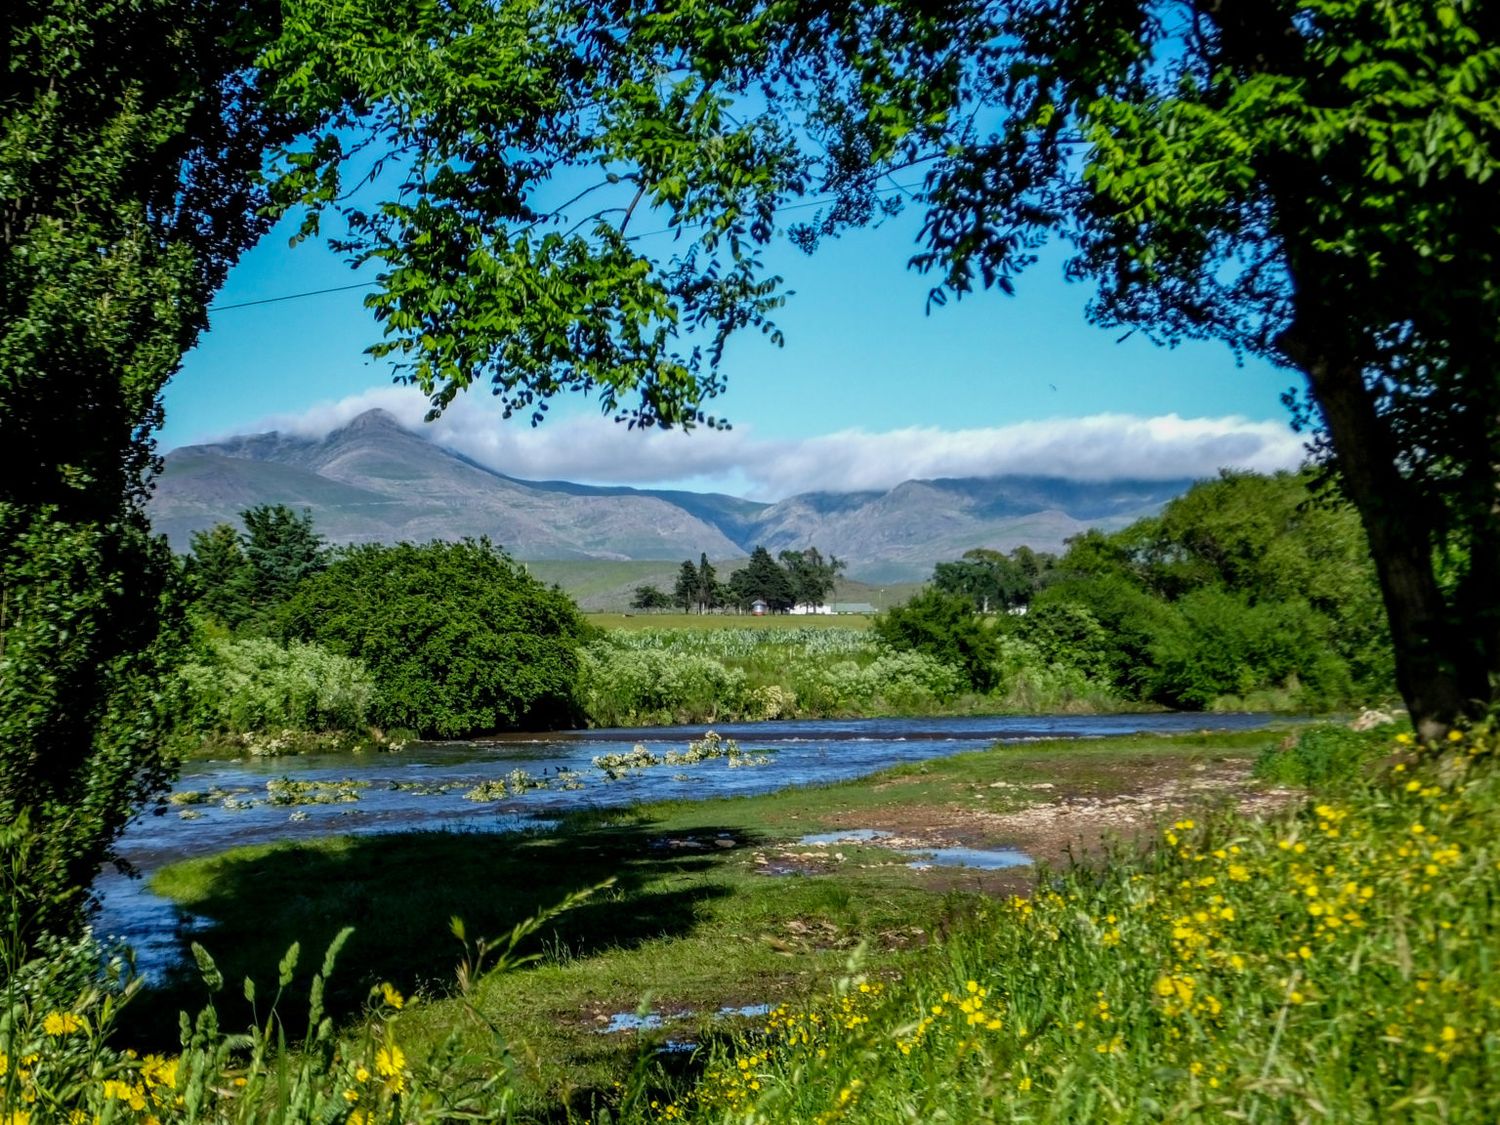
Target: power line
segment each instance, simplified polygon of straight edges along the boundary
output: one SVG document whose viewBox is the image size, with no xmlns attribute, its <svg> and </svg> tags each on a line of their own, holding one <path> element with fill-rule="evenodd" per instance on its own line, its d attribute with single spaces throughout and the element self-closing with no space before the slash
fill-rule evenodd
<svg viewBox="0 0 1500 1125">
<path fill-rule="evenodd" d="M 268 304 L 325 294 L 346 291 L 368 287 L 372 282 L 368 280 L 345 285 L 228 304 L 210 306 L 207 311 L 214 312 Z"/>
<path fill-rule="evenodd" d="M 314 296 L 366 288 L 370 286 L 374 279 L 349 284 L 233 303 L 210 306 L 206 311 L 211 312 L 225 311 L 282 302 Z M 784 205 L 774 209 L 773 213 L 780 214 L 785 212 L 823 206 L 836 201 L 834 196 L 823 199 Z M 708 224 L 699 224 L 693 227 L 668 227 L 631 236 L 631 241 L 672 233 L 686 229 L 700 229 Z M 875 194 L 897 191 L 907 192 L 920 185 L 898 185 L 876 189 Z"/>
</svg>

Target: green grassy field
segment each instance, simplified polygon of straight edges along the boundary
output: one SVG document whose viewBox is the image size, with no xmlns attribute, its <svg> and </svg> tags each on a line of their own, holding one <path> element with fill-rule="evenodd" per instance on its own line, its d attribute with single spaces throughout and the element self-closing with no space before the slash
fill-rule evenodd
<svg viewBox="0 0 1500 1125">
<path fill-rule="evenodd" d="M 670 595 L 682 560 L 527 560 L 523 564 L 531 574 L 545 583 L 558 585 L 575 599 L 587 613 L 623 613 L 628 611 L 635 586 L 654 585 Z M 870 604 L 881 610 L 904 602 L 921 588 L 921 582 L 867 583 L 846 576 L 839 578 L 832 601 Z M 745 559 L 711 560 L 722 579 L 744 564 Z"/>
<path fill-rule="evenodd" d="M 694 614 L 643 612 L 629 613 L 608 613 L 597 612 L 586 614 L 586 620 L 602 628 L 613 629 L 687 629 L 699 630 L 740 629 L 786 630 L 804 628 L 834 628 L 867 629 L 872 619 L 861 614 L 813 615 L 770 614 L 759 617 L 747 614 Z"/>
</svg>

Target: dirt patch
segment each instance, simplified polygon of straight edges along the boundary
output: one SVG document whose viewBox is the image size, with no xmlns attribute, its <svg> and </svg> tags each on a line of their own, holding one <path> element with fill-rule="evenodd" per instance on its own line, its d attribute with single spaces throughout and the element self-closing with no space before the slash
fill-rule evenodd
<svg viewBox="0 0 1500 1125">
<path fill-rule="evenodd" d="M 1264 815 L 1300 798 L 1300 791 L 1265 786 L 1251 777 L 1249 762 L 1231 759 L 1193 763 L 1147 758 L 1114 761 L 1106 768 L 1049 782 L 999 781 L 972 786 L 968 802 L 891 806 L 829 818 L 831 827 L 876 828 L 889 833 L 878 846 L 900 849 L 1006 846 L 1021 849 L 1038 861 L 1057 863 L 1099 852 L 1108 841 L 1144 841 L 1161 823 L 1192 812 L 1229 806 L 1249 815 Z M 971 889 L 991 885 L 1003 892 L 1026 884 L 1025 871 L 979 872 L 968 869 L 934 868 L 924 878 L 934 886 Z M 767 861 L 807 863 L 809 873 L 831 870 L 847 861 L 836 846 L 814 849 L 787 844 Z M 983 807 L 990 801 L 1010 807 L 998 809 Z"/>
<path fill-rule="evenodd" d="M 1037 859 L 1055 862 L 1099 851 L 1108 840 L 1137 841 L 1156 830 L 1164 822 L 1191 812 L 1229 807 L 1248 815 L 1265 815 L 1302 797 L 1298 790 L 1263 786 L 1251 777 L 1249 763 L 1227 762 L 1191 766 L 1185 775 L 1152 780 L 1136 788 L 1102 795 L 1062 795 L 1002 813 L 953 805 L 939 811 L 946 831 L 972 832 L 986 838 L 997 838 L 1013 842 Z"/>
</svg>

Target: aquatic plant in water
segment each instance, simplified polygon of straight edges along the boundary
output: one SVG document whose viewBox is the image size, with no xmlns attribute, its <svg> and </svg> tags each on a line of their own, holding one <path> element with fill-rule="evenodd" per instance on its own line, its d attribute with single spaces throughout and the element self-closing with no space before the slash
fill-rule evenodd
<svg viewBox="0 0 1500 1125">
<path fill-rule="evenodd" d="M 751 754 L 743 752 L 734 739 L 725 738 L 710 730 L 700 739 L 690 741 L 685 751 L 669 751 L 664 755 L 655 755 L 643 745 L 638 744 L 628 752 L 595 756 L 592 763 L 604 772 L 609 780 L 615 780 L 632 770 L 664 765 L 679 766 L 692 765 L 715 759 L 725 759 L 730 768 L 767 765 L 773 760 L 765 754 Z"/>
<path fill-rule="evenodd" d="M 690 741 L 687 750 L 682 752 L 669 751 L 664 758 L 665 765 L 688 765 L 716 758 L 735 757 L 740 753 L 736 740 L 723 738 L 712 730 L 706 732 L 702 739 Z"/>
<path fill-rule="evenodd" d="M 549 788 L 549 781 L 530 774 L 523 769 L 518 768 L 513 770 L 504 778 L 490 779 L 471 788 L 464 795 L 465 800 L 477 802 L 486 802 L 502 800 L 514 796 L 520 796 L 529 790 Z"/>
<path fill-rule="evenodd" d="M 592 759 L 593 765 L 603 771 L 610 780 L 615 780 L 621 775 L 633 769 L 647 768 L 662 764 L 665 759 L 653 754 L 643 745 L 637 744 L 628 752 L 600 755 L 596 756 Z"/>
<path fill-rule="evenodd" d="M 354 803 L 360 800 L 360 791 L 369 787 L 369 781 L 347 778 L 330 781 L 309 780 L 303 781 L 285 777 L 267 781 L 265 786 L 267 794 L 266 803 L 274 805 L 293 806 L 316 804 Z"/>
</svg>

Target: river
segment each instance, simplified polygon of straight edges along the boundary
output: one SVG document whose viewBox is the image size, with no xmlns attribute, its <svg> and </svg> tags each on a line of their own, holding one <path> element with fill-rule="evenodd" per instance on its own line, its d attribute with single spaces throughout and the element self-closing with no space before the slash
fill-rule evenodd
<svg viewBox="0 0 1500 1125">
<path fill-rule="evenodd" d="M 722 724 L 712 728 L 743 751 L 733 767 L 725 757 L 607 773 L 592 764 L 596 757 L 627 752 L 637 743 L 659 758 L 683 750 L 705 727 L 660 727 L 504 735 L 489 739 L 415 743 L 398 753 L 317 755 L 186 763 L 162 814 L 145 814 L 130 825 L 120 843 L 120 854 L 146 876 L 167 863 L 243 845 L 345 833 L 371 833 L 439 828 L 501 832 L 537 826 L 566 811 L 673 798 L 695 799 L 752 794 L 860 777 L 902 763 L 933 759 L 993 745 L 1061 738 L 1099 738 L 1136 733 L 1184 733 L 1202 729 L 1243 730 L 1266 725 L 1270 715 L 1149 713 L 1124 715 L 1010 716 L 902 719 L 897 718 Z M 111 870 L 100 876 L 96 934 L 121 938 L 135 949 L 139 969 L 152 977 L 180 958 L 184 937 L 202 925 L 148 890 L 145 879 L 128 878 Z M 476 787 L 503 781 L 517 769 L 546 786 L 484 802 L 468 799 Z"/>
</svg>

